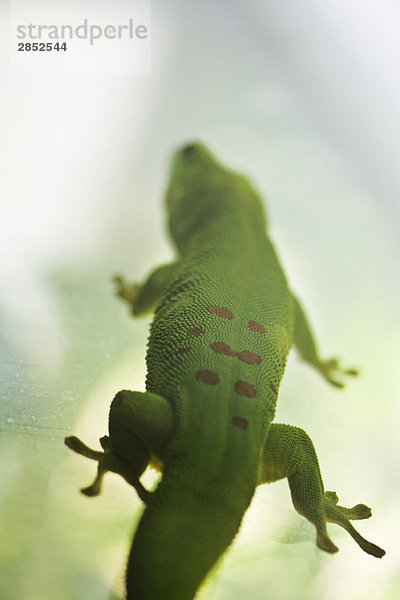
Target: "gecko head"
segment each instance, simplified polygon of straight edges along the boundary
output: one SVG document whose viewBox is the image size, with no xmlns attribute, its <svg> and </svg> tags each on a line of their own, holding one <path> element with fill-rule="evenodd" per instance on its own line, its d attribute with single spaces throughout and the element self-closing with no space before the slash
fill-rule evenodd
<svg viewBox="0 0 400 600">
<path fill-rule="evenodd" d="M 216 158 L 202 143 L 193 142 L 183 146 L 176 151 L 172 159 L 170 178 L 166 196 L 166 201 L 169 218 L 169 227 L 173 240 L 178 248 L 183 249 L 196 237 L 196 233 L 207 227 L 211 222 L 225 224 L 228 219 L 253 219 L 256 225 L 265 228 L 265 219 L 264 210 L 260 199 L 247 179 L 241 174 L 229 169 L 219 162 Z"/>
</svg>

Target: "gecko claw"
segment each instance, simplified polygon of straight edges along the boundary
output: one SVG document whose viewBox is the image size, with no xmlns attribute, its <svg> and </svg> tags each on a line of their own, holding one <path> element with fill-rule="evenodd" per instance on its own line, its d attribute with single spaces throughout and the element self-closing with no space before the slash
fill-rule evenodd
<svg viewBox="0 0 400 600">
<path fill-rule="evenodd" d="M 82 494 L 87 495 L 85 496 L 91 497 L 98 496 L 101 492 L 104 477 L 108 470 L 108 469 L 104 467 L 104 461 L 100 460 L 98 465 L 97 474 L 93 483 L 89 486 L 80 490 Z"/>
<path fill-rule="evenodd" d="M 85 444 L 76 436 L 69 436 L 64 439 L 65 445 L 75 452 L 92 460 L 96 460 L 98 461 L 102 458 L 103 454 L 102 452 L 96 451 L 90 448 Z"/>
<path fill-rule="evenodd" d="M 359 376 L 360 373 L 358 369 L 354 368 L 351 368 L 344 371 L 344 374 L 351 376 Z"/>
<path fill-rule="evenodd" d="M 99 442 L 102 448 L 105 453 L 110 453 L 111 451 L 111 447 L 110 440 L 109 436 L 106 436 L 106 435 L 99 438 Z"/>
<path fill-rule="evenodd" d="M 322 550 L 331 554 L 338 552 L 338 547 L 336 546 L 325 532 L 318 532 L 317 535 L 317 546 Z"/>
<path fill-rule="evenodd" d="M 334 491 L 325 491 L 324 493 L 325 497 L 329 499 L 334 505 L 338 504 L 339 498 L 336 492 Z"/>
</svg>

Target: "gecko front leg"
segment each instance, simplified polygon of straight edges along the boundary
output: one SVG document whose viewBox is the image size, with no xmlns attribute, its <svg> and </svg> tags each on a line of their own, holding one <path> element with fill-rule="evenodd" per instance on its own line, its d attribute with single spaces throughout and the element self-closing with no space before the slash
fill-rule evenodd
<svg viewBox="0 0 400 600">
<path fill-rule="evenodd" d="M 320 358 L 311 328 L 303 308 L 301 304 L 294 294 L 292 294 L 294 305 L 294 315 L 295 319 L 293 337 L 294 344 L 301 358 L 319 371 L 322 376 L 331 384 L 339 388 L 345 387 L 340 376 L 358 376 L 358 370 L 354 368 L 344 369 L 340 364 L 339 360 L 335 358 L 324 360 Z"/>
<path fill-rule="evenodd" d="M 163 293 L 175 275 L 179 265 L 179 261 L 166 264 L 159 267 L 152 271 L 147 279 L 143 284 L 135 283 L 128 283 L 122 275 L 115 275 L 113 279 L 116 285 L 116 294 L 131 305 L 134 316 L 143 316 L 152 312 L 161 298 Z"/>
</svg>

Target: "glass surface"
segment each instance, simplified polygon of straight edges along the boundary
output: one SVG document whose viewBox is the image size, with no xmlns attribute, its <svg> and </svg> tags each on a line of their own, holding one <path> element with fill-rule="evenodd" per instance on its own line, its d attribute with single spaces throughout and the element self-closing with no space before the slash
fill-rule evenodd
<svg viewBox="0 0 400 600">
<path fill-rule="evenodd" d="M 125 482 L 109 474 L 100 498 L 84 498 L 77 490 L 92 481 L 96 465 L 70 452 L 63 444 L 63 437 L 74 433 L 96 448 L 99 437 L 107 433 L 107 410 L 116 391 L 125 388 L 144 390 L 146 342 L 149 320 L 133 320 L 114 294 L 110 277 L 117 272 L 139 281 L 154 266 L 168 261 L 173 255 L 165 234 L 162 196 L 167 181 L 169 156 L 177 145 L 193 139 L 203 140 L 223 161 L 249 175 L 264 198 L 272 236 L 292 286 L 303 300 L 324 356 L 338 355 L 347 365 L 360 367 L 361 375 L 340 392 L 330 387 L 292 352 L 281 389 L 276 420 L 304 427 L 315 443 L 327 489 L 336 490 L 345 506 L 364 502 L 373 508 L 373 518 L 356 525 L 364 536 L 386 549 L 387 555 L 380 561 L 363 554 L 344 531 L 333 525 L 328 530 L 341 551 L 332 558 L 315 548 L 313 528 L 293 510 L 286 482 L 260 487 L 232 548 L 213 572 L 199 597 L 203 600 L 293 600 L 395 600 L 399 589 L 398 368 L 399 360 L 399 122 L 400 90 L 398 72 L 400 14 L 396 2 L 303 2 L 299 8 L 283 2 L 152 2 L 152 70 L 150 75 L 102 76 L 14 76 L 2 62 L 0 109 L 2 157 L 0 216 L 0 359 L 1 363 L 0 462 L 0 597 L 4 600 L 101 600 L 122 598 L 124 568 L 130 542 L 142 505 Z M 2 28 L 7 25 L 7 6 L 1 5 Z M 155 477 L 150 471 L 145 480 L 151 486 Z"/>
</svg>

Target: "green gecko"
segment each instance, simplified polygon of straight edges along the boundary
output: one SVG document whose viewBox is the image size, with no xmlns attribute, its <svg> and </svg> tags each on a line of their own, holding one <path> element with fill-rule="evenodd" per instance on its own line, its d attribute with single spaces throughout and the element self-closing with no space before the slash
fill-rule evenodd
<svg viewBox="0 0 400 600">
<path fill-rule="evenodd" d="M 339 505 L 336 492 L 325 492 L 313 443 L 305 431 L 293 426 L 273 423 L 280 383 L 290 347 L 294 344 L 302 359 L 317 369 L 329 383 L 342 388 L 342 376 L 358 374 L 354 369 L 344 370 L 336 360 L 321 361 L 303 308 L 290 289 L 268 234 L 262 202 L 245 177 L 221 165 L 203 145 L 194 142 L 178 150 L 173 157 L 170 180 L 166 196 L 170 234 L 176 248 L 177 260 L 154 270 L 143 285 L 131 285 L 117 277 L 118 294 L 130 304 L 136 317 L 155 310 L 148 346 L 146 392 L 120 391 L 111 403 L 108 435 L 99 440 L 104 452 L 92 450 L 74 436 L 64 440 L 72 450 L 99 462 L 95 483 L 81 491 L 90 496 L 98 494 L 106 471 L 118 472 L 134 488 L 146 505 L 130 550 L 126 576 L 127 600 L 191 600 L 209 571 L 232 542 L 258 485 L 287 477 L 295 510 L 315 525 L 317 546 L 331 554 L 338 550 L 327 533 L 327 521 L 343 526 L 364 551 L 380 559 L 386 552 L 363 538 L 348 520 L 370 518 L 371 510 L 363 503 L 348 509 Z M 139 479 L 149 464 L 157 465 L 163 476 L 155 491 L 146 490 Z"/>
</svg>

